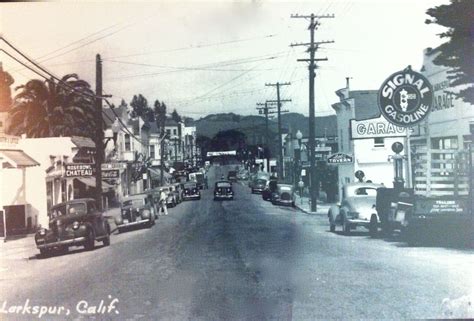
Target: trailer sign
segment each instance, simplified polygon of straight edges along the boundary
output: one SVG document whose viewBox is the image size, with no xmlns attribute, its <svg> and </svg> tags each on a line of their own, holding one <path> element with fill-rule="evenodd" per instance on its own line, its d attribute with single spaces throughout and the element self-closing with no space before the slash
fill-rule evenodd
<svg viewBox="0 0 474 321">
<path fill-rule="evenodd" d="M 417 72 L 412 71 L 410 66 L 405 69 L 395 73 L 385 80 L 378 92 L 378 102 L 381 113 L 388 121 L 395 125 L 402 127 L 410 127 L 422 121 L 429 114 L 433 101 L 433 89 L 430 83 L 424 76 Z"/>
</svg>

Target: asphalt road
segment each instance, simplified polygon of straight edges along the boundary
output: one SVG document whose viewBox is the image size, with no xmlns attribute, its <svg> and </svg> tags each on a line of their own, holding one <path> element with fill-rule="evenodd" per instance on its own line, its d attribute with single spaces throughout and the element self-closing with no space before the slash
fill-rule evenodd
<svg viewBox="0 0 474 321">
<path fill-rule="evenodd" d="M 99 247 L 90 253 L 78 248 L 67 254 L 49 258 L 39 258 L 32 240 L 23 248 L 6 244 L 0 248 L 0 320 L 38 319 L 38 315 L 18 307 L 18 312 L 11 312 L 14 306 L 52 307 L 42 318 L 46 319 L 145 320 L 273 320 L 384 319 L 440 318 L 445 311 L 463 303 L 463 299 L 442 303 L 444 299 L 456 299 L 472 293 L 474 289 L 473 250 L 436 247 L 408 247 L 404 243 L 370 239 L 365 231 L 348 236 L 328 232 L 327 218 L 323 215 L 307 215 L 293 208 L 277 207 L 261 200 L 260 195 L 251 195 L 249 189 L 242 184 L 234 184 L 235 201 L 213 202 L 212 189 L 203 191 L 202 200 L 185 202 L 170 210 L 170 215 L 159 219 L 156 226 L 112 236 L 110 247 Z M 228 167 L 211 167 L 209 183 L 227 173 Z M 106 307 L 114 300 L 114 307 L 107 311 L 102 308 L 94 309 L 103 300 Z"/>
</svg>

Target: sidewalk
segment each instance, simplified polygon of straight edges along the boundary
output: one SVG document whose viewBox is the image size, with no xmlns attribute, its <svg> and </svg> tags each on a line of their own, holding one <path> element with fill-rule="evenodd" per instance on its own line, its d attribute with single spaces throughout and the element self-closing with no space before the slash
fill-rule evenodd
<svg viewBox="0 0 474 321">
<path fill-rule="evenodd" d="M 311 212 L 310 200 L 309 197 L 307 197 L 303 196 L 302 199 L 299 195 L 295 194 L 295 206 L 299 209 L 307 214 L 312 215 L 324 215 L 326 216 L 330 207 L 336 203 L 325 203 L 318 201 L 317 205 L 317 209 L 316 212 Z"/>
</svg>

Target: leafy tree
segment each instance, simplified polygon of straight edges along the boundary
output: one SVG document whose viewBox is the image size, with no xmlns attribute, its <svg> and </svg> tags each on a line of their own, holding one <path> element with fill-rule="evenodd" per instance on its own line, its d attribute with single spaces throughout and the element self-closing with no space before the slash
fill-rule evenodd
<svg viewBox="0 0 474 321">
<path fill-rule="evenodd" d="M 171 115 L 171 118 L 175 121 L 177 122 L 181 122 L 182 120 L 182 118 L 178 113 L 176 109 L 174 109 Z"/>
<path fill-rule="evenodd" d="M 12 103 L 11 92 L 10 86 L 14 83 L 14 79 L 13 78 L 8 72 L 4 71 L 3 70 L 2 64 L 0 61 L 0 111 L 8 111 L 10 108 Z"/>
<path fill-rule="evenodd" d="M 147 100 L 143 95 L 139 94 L 138 96 L 134 95 L 131 102 L 130 103 L 131 108 L 132 106 L 131 117 L 134 118 L 141 117 L 145 117 L 146 116 L 149 109 Z"/>
<path fill-rule="evenodd" d="M 16 90 L 21 90 L 14 98 L 12 108 L 9 112 L 7 123 L 7 133 L 14 135 L 20 135 L 25 134 L 29 137 L 47 137 L 70 136 L 74 135 L 95 138 L 96 120 L 101 119 L 97 117 L 95 109 L 94 93 L 87 82 L 81 79 L 75 74 L 67 74 L 58 83 L 51 79 L 44 81 L 36 79 L 30 80 L 24 85 L 17 87 Z"/>
<path fill-rule="evenodd" d="M 456 97 L 461 98 L 464 102 L 474 103 L 474 65 L 473 61 L 474 53 L 473 28 L 473 16 L 474 8 L 472 0 L 451 0 L 451 4 L 441 5 L 427 10 L 427 14 L 433 18 L 425 20 L 426 24 L 435 23 L 448 28 L 446 32 L 441 33 L 439 37 L 449 39 L 439 47 L 440 53 L 434 60 L 434 64 L 450 67 L 448 72 L 452 87 L 461 86 L 458 93 L 454 93 Z"/>
<path fill-rule="evenodd" d="M 160 103 L 157 99 L 154 104 L 154 110 L 153 110 L 157 127 L 161 130 L 160 131 L 161 136 L 164 136 L 166 117 L 167 108 L 165 103 Z"/>
</svg>

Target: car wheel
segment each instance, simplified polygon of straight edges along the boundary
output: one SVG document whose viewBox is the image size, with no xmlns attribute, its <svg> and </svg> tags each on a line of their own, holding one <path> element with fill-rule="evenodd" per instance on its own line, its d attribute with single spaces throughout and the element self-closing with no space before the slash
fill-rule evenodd
<svg viewBox="0 0 474 321">
<path fill-rule="evenodd" d="M 347 221 L 343 218 L 342 226 L 342 230 L 345 235 L 349 235 L 351 231 L 350 225 L 349 225 Z"/>
<path fill-rule="evenodd" d="M 94 233 L 92 229 L 89 229 L 88 235 L 84 245 L 85 250 L 90 251 L 94 249 L 95 245 L 95 238 Z"/>
<path fill-rule="evenodd" d="M 370 220 L 369 227 L 369 234 L 371 238 L 376 238 L 378 233 L 377 219 L 378 218 L 374 215 L 373 214 Z"/>
<path fill-rule="evenodd" d="M 40 255 L 45 258 L 50 256 L 51 255 L 51 251 L 49 249 L 41 248 L 38 250 L 40 251 Z"/>
<path fill-rule="evenodd" d="M 109 232 L 107 232 L 107 236 L 102 240 L 104 241 L 102 241 L 104 246 L 109 246 L 110 244 L 110 236 Z"/>
</svg>

